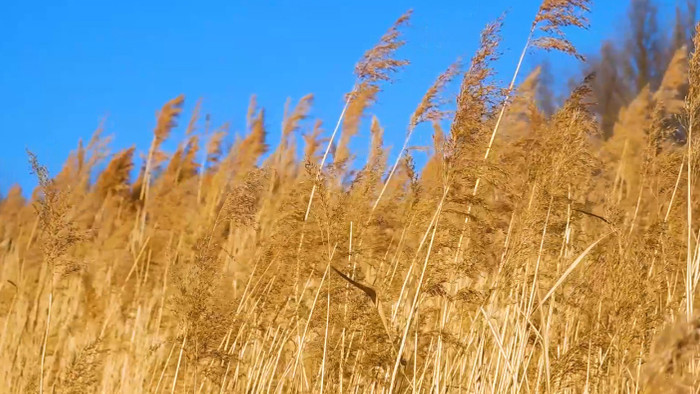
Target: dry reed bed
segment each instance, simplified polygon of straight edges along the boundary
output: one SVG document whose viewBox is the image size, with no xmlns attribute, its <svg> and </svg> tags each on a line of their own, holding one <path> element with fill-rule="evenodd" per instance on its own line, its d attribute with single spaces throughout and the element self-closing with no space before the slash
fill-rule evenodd
<svg viewBox="0 0 700 394">
<path fill-rule="evenodd" d="M 533 47 L 579 55 L 560 29 L 586 27 L 587 0 L 545 0 L 536 17 L 508 90 L 493 84 L 491 63 L 498 57 L 500 19 L 484 28 L 480 48 L 467 65 L 455 63 L 441 74 L 414 111 L 397 162 L 388 163 L 380 120 L 372 117 L 370 151 L 365 164 L 354 170 L 348 145 L 385 82 L 409 62 L 395 58 L 406 13 L 356 65 L 356 81 L 330 139 L 321 139 L 321 122 L 307 129 L 311 95 L 286 108 L 279 146 L 268 152 L 264 111 L 251 99 L 247 134 L 225 150 L 226 125 L 215 130 L 201 121 L 199 104 L 188 123 L 186 138 L 172 155 L 160 149 L 181 114 L 183 96 L 171 100 L 160 111 L 152 142 L 137 181 L 130 181 L 134 148 L 110 155 L 100 129 L 86 146 L 79 146 L 55 179 L 29 154 L 40 184 L 29 202 L 14 187 L 0 204 L 0 380 L 8 392 L 479 392 L 690 392 L 700 385 L 700 322 L 694 302 L 700 271 L 697 187 L 698 155 L 696 124 L 700 103 L 700 57 L 678 51 L 657 91 L 644 90 L 620 115 L 612 138 L 602 141 L 590 101 L 590 79 L 583 80 L 557 112 L 548 117 L 535 106 L 538 69 L 515 88 L 524 56 Z M 434 124 L 434 151 L 424 168 L 416 171 L 408 147 L 415 126 L 426 122 Z M 453 112 L 443 106 L 444 87 L 451 83 L 460 83 Z M 304 158 L 297 158 L 297 135 L 303 128 Z M 675 126 L 681 126 L 686 140 L 673 139 Z M 93 183 L 90 176 L 102 162 L 107 162 Z"/>
</svg>

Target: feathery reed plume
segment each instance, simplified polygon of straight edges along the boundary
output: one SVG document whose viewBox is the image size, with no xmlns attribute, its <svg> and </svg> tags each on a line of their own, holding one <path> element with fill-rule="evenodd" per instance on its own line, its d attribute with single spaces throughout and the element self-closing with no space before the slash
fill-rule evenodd
<svg viewBox="0 0 700 394">
<path fill-rule="evenodd" d="M 286 143 L 286 138 L 288 137 L 299 128 L 299 123 L 306 119 L 310 110 L 313 100 L 313 94 L 307 94 L 300 99 L 291 114 L 288 113 L 288 105 L 285 106 L 285 111 L 283 119 L 282 134 L 282 138 Z"/>
<path fill-rule="evenodd" d="M 154 132 L 154 149 L 157 149 L 163 141 L 167 139 L 172 129 L 177 125 L 176 121 L 182 110 L 182 106 L 184 102 L 184 96 L 180 95 L 165 104 L 157 116 L 157 123 Z"/>
<path fill-rule="evenodd" d="M 78 179 L 81 171 L 85 164 L 85 150 L 82 139 L 79 140 L 77 150 L 70 153 L 68 158 L 64 164 L 60 173 L 56 176 L 55 181 L 59 184 L 69 186 L 74 181 Z"/>
<path fill-rule="evenodd" d="M 500 32 L 502 25 L 502 17 L 494 22 L 487 24 L 481 34 L 480 47 L 472 58 L 469 69 L 465 73 L 456 100 L 457 106 L 450 130 L 450 138 L 456 150 L 460 150 L 464 147 L 479 142 L 483 122 L 489 111 L 497 88 L 487 80 L 493 75 L 492 62 L 499 58 L 498 47 L 500 43 Z M 463 235 L 460 235 L 455 260 L 461 248 Z M 471 212 L 471 205 L 470 203 L 465 220 L 465 227 Z M 450 152 L 450 156 L 462 156 L 458 151 Z M 478 189 L 480 179 L 477 178 L 474 190 Z M 472 195 L 476 194 L 475 190 Z"/>
<path fill-rule="evenodd" d="M 0 239 L 3 244 L 10 246 L 17 227 L 21 221 L 19 217 L 22 209 L 25 205 L 26 201 L 22 194 L 22 190 L 20 186 L 16 184 L 11 186 L 4 198 L 0 197 Z"/>
<path fill-rule="evenodd" d="M 101 357 L 104 350 L 100 348 L 102 340 L 98 339 L 90 343 L 73 356 L 66 373 L 61 379 L 61 393 L 79 394 L 93 392 L 96 390 L 100 382 L 100 374 L 103 361 Z"/>
<path fill-rule="evenodd" d="M 342 123 L 342 130 L 340 139 L 334 153 L 334 164 L 341 166 L 347 163 L 350 157 L 349 143 L 351 138 L 359 132 L 359 127 L 361 119 L 364 113 L 374 102 L 377 94 L 379 90 L 378 86 L 371 84 L 361 84 L 356 90 L 351 93 L 352 97 L 350 100 L 345 116 Z"/>
<path fill-rule="evenodd" d="M 91 170 L 103 160 L 108 155 L 106 146 L 110 143 L 110 138 L 102 138 L 103 126 L 103 120 L 97 128 L 88 142 L 87 146 L 84 146 L 82 140 L 79 141 L 78 148 L 70 154 L 61 171 L 54 180 L 59 187 L 73 190 L 76 194 L 85 193 L 89 187 Z"/>
<path fill-rule="evenodd" d="M 560 28 L 571 26 L 587 28 L 587 21 L 583 14 L 589 11 L 590 0 L 544 0 L 540 7 L 531 27 L 529 34 L 507 91 L 506 97 L 493 130 L 485 155 L 484 160 L 488 159 L 491 150 L 502 119 L 508 105 L 508 101 L 515 84 L 525 56 L 531 44 L 546 50 L 559 50 L 583 60 L 574 47 L 565 37 Z M 532 41 L 538 27 L 544 35 Z M 475 188 L 478 192 L 478 179 Z"/>
<path fill-rule="evenodd" d="M 320 145 L 319 137 L 323 131 L 321 127 L 322 125 L 322 120 L 316 120 L 313 127 L 312 131 L 303 135 L 304 143 L 305 141 L 304 154 L 304 162 L 316 162 L 316 153 Z"/>
<path fill-rule="evenodd" d="M 132 147 L 116 154 L 109 163 L 105 169 L 99 176 L 95 185 L 95 190 L 101 199 L 105 198 L 109 195 L 119 194 L 128 189 L 128 183 L 130 176 L 130 172 L 133 166 L 133 154 L 136 148 Z"/>
<path fill-rule="evenodd" d="M 153 162 L 158 155 L 158 150 L 163 141 L 168 138 L 170 132 L 176 125 L 176 120 L 182 110 L 182 106 L 184 102 L 184 96 L 180 95 L 166 103 L 162 108 L 157 117 L 157 122 L 154 130 L 154 134 L 148 154 L 141 184 L 139 185 L 140 191 L 139 199 L 144 201 L 144 208 L 148 199 L 149 185 L 151 181 Z M 146 209 L 143 209 L 140 227 L 140 239 L 142 239 L 145 229 Z"/>
<path fill-rule="evenodd" d="M 580 60 L 584 60 L 583 56 L 579 54 L 574 46 L 565 36 L 561 29 L 571 26 L 586 29 L 588 25 L 588 21 L 583 14 L 590 11 L 589 6 L 590 0 L 544 0 L 541 5 L 533 24 L 532 31 L 537 26 L 544 36 L 536 38 L 532 43 L 533 46 L 541 48 L 545 50 L 555 50 L 563 52 L 573 56 Z"/>
<path fill-rule="evenodd" d="M 380 124 L 378 119 L 375 115 L 372 118 L 370 130 L 371 134 L 369 155 L 367 161 L 367 165 L 370 169 L 381 164 L 380 163 L 383 159 L 384 154 L 383 143 L 384 130 Z"/>
<path fill-rule="evenodd" d="M 249 134 L 241 141 L 236 151 L 240 154 L 236 157 L 237 171 L 244 171 L 252 167 L 263 154 L 267 152 L 268 146 L 265 142 L 267 134 L 264 123 L 265 119 L 264 113 L 264 109 L 260 109 L 257 113 L 251 120 L 251 125 Z"/>
<path fill-rule="evenodd" d="M 355 73 L 357 80 L 351 92 L 347 95 L 344 107 L 329 140 L 319 166 L 316 177 L 316 181 L 313 186 L 310 195 L 304 219 L 305 223 L 308 219 L 318 182 L 322 171 L 338 130 L 351 101 L 357 93 L 369 89 L 370 93 L 377 88 L 371 88 L 382 81 L 389 81 L 392 73 L 410 63 L 406 60 L 398 60 L 391 58 L 397 50 L 404 45 L 404 41 L 400 40 L 400 28 L 408 24 L 412 11 L 410 10 L 401 16 L 381 38 L 378 44 L 364 54 L 355 67 Z"/>
<path fill-rule="evenodd" d="M 139 222 L 137 240 L 143 243 L 146 229 L 146 221 L 148 206 L 149 193 L 154 163 L 162 154 L 159 149 L 163 141 L 168 138 L 170 132 L 176 125 L 177 118 L 181 112 L 184 101 L 184 96 L 180 95 L 165 104 L 158 115 L 156 126 L 154 130 L 154 136 L 151 143 L 142 176 L 140 175 L 135 188 L 139 191 L 139 198 L 143 203 L 143 207 L 141 211 L 141 216 L 137 219 Z"/>
<path fill-rule="evenodd" d="M 209 139 L 206 146 L 206 164 L 211 166 L 215 165 L 219 162 L 222 152 L 222 146 L 223 140 L 227 134 L 227 124 L 218 131 L 214 132 Z"/>
<path fill-rule="evenodd" d="M 74 262 L 67 256 L 70 248 L 82 238 L 75 225 L 71 220 L 70 213 L 69 198 L 70 190 L 60 189 L 50 177 L 46 168 L 40 164 L 36 155 L 27 150 L 32 168 L 39 181 L 40 199 L 35 205 L 44 233 L 45 239 L 42 245 L 45 261 L 49 268 L 51 287 L 59 279 L 66 274 L 75 271 L 76 267 Z"/>
<path fill-rule="evenodd" d="M 700 32 L 700 23 L 696 27 L 695 35 L 693 43 L 694 45 L 693 51 L 690 57 L 688 69 L 688 81 L 689 87 L 688 100 L 692 105 L 699 96 L 700 98 L 700 87 L 697 82 L 700 82 L 700 54 L 698 53 L 700 48 L 700 37 L 697 32 Z M 691 107 L 692 109 L 697 107 Z"/>
<path fill-rule="evenodd" d="M 532 24 L 529 34 L 507 91 L 485 152 L 483 160 L 488 160 L 498 131 L 500 126 L 526 53 L 531 44 L 547 50 L 559 50 L 572 55 L 582 60 L 571 43 L 566 39 L 560 29 L 569 26 L 575 26 L 585 28 L 587 23 L 585 17 L 579 14 L 589 11 L 588 4 L 591 0 L 544 0 Z M 481 177 L 477 177 L 472 193 L 473 198 L 477 195 L 481 181 Z M 459 239 L 455 261 L 459 254 L 465 229 L 463 229 Z M 469 203 L 465 217 L 464 228 L 468 223 L 472 207 Z M 532 41 L 538 26 L 545 35 Z"/>
<path fill-rule="evenodd" d="M 445 134 L 439 123 L 433 121 L 433 151 L 432 155 L 421 171 L 421 182 L 429 188 L 439 188 L 443 186 L 445 179 L 442 177 L 446 174 L 444 172 L 445 146 Z"/>
<path fill-rule="evenodd" d="M 186 141 L 184 145 L 179 146 L 175 153 L 171 157 L 167 167 L 161 176 L 161 183 L 169 188 L 175 186 L 197 174 L 198 165 L 194 159 L 199 150 L 198 139 L 197 135 L 191 135 Z"/>
<path fill-rule="evenodd" d="M 451 64 L 437 79 L 431 87 L 427 90 L 417 108 L 411 116 L 408 129 L 413 130 L 419 124 L 425 122 L 438 122 L 444 119 L 447 115 L 445 111 L 440 109 L 444 101 L 440 96 L 444 88 L 460 73 L 461 67 L 461 61 L 458 59 L 455 63 Z"/>
<path fill-rule="evenodd" d="M 526 137 L 532 126 L 531 123 L 537 121 L 539 110 L 536 103 L 536 97 L 540 82 L 540 77 L 542 69 L 539 65 L 532 71 L 518 87 L 517 91 L 512 100 L 509 113 L 504 120 L 504 126 L 503 139 L 515 141 Z"/>
<path fill-rule="evenodd" d="M 253 126 L 252 125 L 253 121 L 258 110 L 257 102 L 257 98 L 256 95 L 251 95 L 249 102 L 246 118 L 246 128 L 249 129 Z"/>
<path fill-rule="evenodd" d="M 403 145 L 389 173 L 377 198 L 373 204 L 371 212 L 368 221 L 371 220 L 371 215 L 376 209 L 408 146 L 409 141 L 416 126 L 421 123 L 427 121 L 438 122 L 443 119 L 446 115 L 445 111 L 441 110 L 441 106 L 440 95 L 446 86 L 459 74 L 461 67 L 459 60 L 452 64 L 441 74 L 427 91 L 411 116 Z M 482 34 L 482 43 L 486 35 Z M 491 25 L 488 25 L 487 30 L 491 30 Z M 492 36 L 487 34 L 489 41 Z M 494 24 L 494 29 L 497 30 Z"/>
<path fill-rule="evenodd" d="M 228 123 L 224 123 L 220 128 L 211 135 L 210 135 L 205 147 L 205 153 L 199 166 L 199 178 L 197 190 L 197 201 L 201 203 L 205 177 L 211 178 L 212 171 L 218 167 L 223 152 L 222 147 L 223 140 L 226 136 L 228 131 Z M 209 127 L 208 126 L 209 118 L 207 115 L 207 132 Z"/>
<path fill-rule="evenodd" d="M 201 108 L 202 101 L 200 98 L 196 103 L 191 116 L 190 120 L 186 129 L 185 135 L 188 136 L 192 135 L 197 129 L 197 123 L 199 119 Z"/>
<path fill-rule="evenodd" d="M 41 192 L 40 200 L 36 204 L 38 218 L 42 226 L 44 238 L 42 245 L 45 275 L 42 275 L 40 289 L 44 289 L 47 279 L 49 287 L 46 326 L 41 347 L 39 392 L 43 394 L 44 388 L 45 366 L 45 359 L 50 328 L 55 287 L 58 280 L 70 273 L 76 271 L 78 267 L 69 255 L 70 249 L 83 238 L 70 218 L 69 191 L 60 189 L 53 180 L 49 178 L 48 170 L 40 164 L 36 156 L 32 152 L 27 151 L 32 168 L 39 181 L 39 188 Z M 37 298 L 41 295 L 42 291 L 37 291 Z"/>
<path fill-rule="evenodd" d="M 649 392 L 668 393 L 677 393 L 694 390 L 690 387 L 696 387 L 700 382 L 700 376 L 684 376 L 683 370 L 688 368 L 688 364 L 692 363 L 700 349 L 700 318 L 688 321 L 682 318 L 678 322 L 668 325 L 657 335 L 651 346 L 651 351 L 644 367 L 644 380 Z"/>
<path fill-rule="evenodd" d="M 613 136 L 605 143 L 604 148 L 610 155 L 608 162 L 617 165 L 616 174 L 612 192 L 616 197 L 618 201 L 624 197 L 629 197 L 633 190 L 637 190 L 641 171 L 642 157 L 641 153 L 644 148 L 651 119 L 651 109 L 652 105 L 649 87 L 647 85 L 627 107 L 622 109 L 614 128 Z"/>
<path fill-rule="evenodd" d="M 409 64 L 407 60 L 394 59 L 393 56 L 396 51 L 406 43 L 400 39 L 400 29 L 409 23 L 412 12 L 413 11 L 409 10 L 398 18 L 388 31 L 383 35 L 378 43 L 364 54 L 360 61 L 356 64 L 354 72 L 358 79 L 359 83 L 374 84 L 381 81 L 387 81 L 391 80 L 391 74 L 395 72 L 399 69 Z"/>
<path fill-rule="evenodd" d="M 683 94 L 688 90 L 688 52 L 686 47 L 682 47 L 676 50 L 669 64 L 658 89 L 654 94 L 654 99 L 662 105 L 668 114 L 681 114 L 683 107 Z"/>
<path fill-rule="evenodd" d="M 291 113 L 289 111 L 290 99 L 285 104 L 282 126 L 282 133 L 279 145 L 270 158 L 266 160 L 265 166 L 271 166 L 275 169 L 276 178 L 283 179 L 292 174 L 295 167 L 293 164 L 296 160 L 296 146 L 294 133 L 300 128 L 300 123 L 306 119 L 310 110 L 314 95 L 308 94 L 301 98 Z"/>
<path fill-rule="evenodd" d="M 502 26 L 502 17 L 494 22 L 487 24 L 481 33 L 480 44 L 479 48 L 471 60 L 469 69 L 464 74 L 456 101 L 456 110 L 450 131 L 451 138 L 457 141 L 469 139 L 471 133 L 475 132 L 486 114 L 496 89 L 494 85 L 488 83 L 488 79 L 494 74 L 492 64 L 500 55 L 498 48 L 501 39 L 500 34 Z"/>
</svg>

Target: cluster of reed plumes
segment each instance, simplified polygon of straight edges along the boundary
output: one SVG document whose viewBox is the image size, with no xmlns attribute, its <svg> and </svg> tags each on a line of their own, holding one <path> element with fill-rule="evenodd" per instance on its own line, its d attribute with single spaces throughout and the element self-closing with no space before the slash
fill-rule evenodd
<svg viewBox="0 0 700 394">
<path fill-rule="evenodd" d="M 395 162 L 388 162 L 380 120 L 371 117 L 371 143 L 365 164 L 354 163 L 348 145 L 386 82 L 409 62 L 394 58 L 408 14 L 404 15 L 356 65 L 356 83 L 347 96 L 337 127 L 323 140 L 320 122 L 307 128 L 312 95 L 285 110 L 279 146 L 268 152 L 264 112 L 251 100 L 246 135 L 225 149 L 226 128 L 213 129 L 196 108 L 186 129 L 186 139 L 172 155 L 161 149 L 181 114 L 183 97 L 172 99 L 159 112 L 152 142 L 136 181 L 131 180 L 134 148 L 110 155 L 100 133 L 75 151 L 55 179 L 29 154 L 39 185 L 29 202 L 16 187 L 0 203 L 0 382 L 7 392 L 265 392 L 462 392 L 466 393 L 541 392 L 692 392 L 700 386 L 700 319 L 694 298 L 700 277 L 699 174 L 700 56 L 679 49 L 657 90 L 644 89 L 619 115 L 612 138 L 604 140 L 590 98 L 593 75 L 585 78 L 551 117 L 536 106 L 537 69 L 515 87 L 526 52 L 538 48 L 580 56 L 561 29 L 586 27 L 587 0 L 545 0 L 536 16 L 509 88 L 494 85 L 492 63 L 498 56 L 500 19 L 483 29 L 480 48 L 468 64 L 451 64 L 429 89 L 408 123 L 405 141 Z M 425 167 L 417 171 L 409 149 L 412 132 L 421 124 L 433 125 L 434 147 Z M 454 101 L 445 96 L 451 83 L 460 87 Z M 303 132 L 303 158 L 295 140 Z"/>
</svg>

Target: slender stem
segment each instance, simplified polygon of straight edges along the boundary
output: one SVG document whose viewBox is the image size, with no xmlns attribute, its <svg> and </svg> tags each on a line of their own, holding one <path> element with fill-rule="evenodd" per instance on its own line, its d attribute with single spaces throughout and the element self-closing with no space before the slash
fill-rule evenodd
<svg viewBox="0 0 700 394">
<path fill-rule="evenodd" d="M 407 149 L 408 143 L 413 132 L 413 128 L 411 127 L 408 132 L 406 138 L 402 147 L 392 167 L 392 168 L 385 181 L 379 195 L 373 205 L 367 220 L 367 224 L 371 220 L 372 216 L 388 186 L 389 182 L 394 174 L 406 149 Z"/>
<path fill-rule="evenodd" d="M 322 394 L 324 390 L 324 380 L 326 373 L 326 363 L 328 342 L 330 315 L 331 298 L 330 294 L 331 290 L 330 285 L 330 281 L 328 281 L 327 288 L 327 297 L 326 324 L 324 337 L 323 356 L 321 367 L 320 394 Z M 330 268 L 330 259 L 328 265 Z"/>
<path fill-rule="evenodd" d="M 175 348 L 177 344 L 175 343 L 174 342 L 164 364 L 158 381 L 155 390 L 152 392 L 157 393 L 158 393 L 160 388 L 161 383 L 163 379 L 168 365 Z M 154 372 L 155 374 L 155 369 Z"/>
<path fill-rule="evenodd" d="M 143 241 L 143 235 L 145 230 L 146 212 L 148 196 L 149 187 L 150 183 L 151 171 L 153 157 L 157 142 L 156 136 L 154 136 L 150 147 L 145 169 L 144 172 L 144 176 L 141 187 L 140 198 L 143 202 L 143 206 L 140 219 L 139 234 L 139 241 Z"/>
<path fill-rule="evenodd" d="M 415 315 L 422 285 L 424 280 L 427 266 L 430 256 L 439 220 L 439 213 L 441 212 L 444 202 L 449 190 L 449 185 L 444 192 L 441 200 L 436 210 L 437 214 L 437 218 L 433 224 L 432 222 L 432 234 L 420 276 L 413 299 L 402 337 L 401 343 L 398 350 L 391 378 L 389 393 L 393 393 L 394 389 L 396 377 L 401 360 L 403 351 L 405 347 L 406 341 L 411 325 L 414 314 Z"/>
<path fill-rule="evenodd" d="M 171 394 L 175 392 L 176 385 L 181 364 L 183 354 L 187 339 L 187 332 L 185 332 L 181 346 L 179 354 L 178 361 L 175 373 L 173 380 L 171 391 Z"/>
<path fill-rule="evenodd" d="M 495 125 L 486 151 L 484 156 L 484 160 L 488 159 L 491 149 L 502 120 L 510 98 L 515 85 L 516 80 L 521 68 L 526 54 L 531 42 L 534 33 L 535 25 L 533 25 L 530 31 L 525 45 L 522 51 L 515 71 L 512 79 L 509 86 L 505 100 L 498 117 L 497 121 Z"/>
<path fill-rule="evenodd" d="M 292 379 L 296 378 L 296 373 L 301 355 L 304 347 L 305 340 L 314 310 L 318 300 L 318 297 L 320 293 L 327 276 L 330 270 L 330 264 L 328 264 L 325 270 L 320 282 L 319 287 L 314 298 L 305 327 L 298 346 L 298 349 L 293 368 L 292 373 Z"/>
<path fill-rule="evenodd" d="M 314 184 L 311 191 L 306 211 L 304 218 L 305 223 L 308 219 L 316 189 L 316 184 L 320 178 L 321 173 L 327 159 L 331 147 L 348 107 L 355 90 L 354 86 L 352 90 L 348 96 L 346 100 L 333 132 L 329 140 L 316 175 Z"/>
<path fill-rule="evenodd" d="M 40 378 L 39 393 L 43 394 L 44 390 L 44 371 L 46 350 L 50 327 L 51 318 L 51 314 L 53 299 L 53 289 L 49 294 L 49 299 L 47 315 L 47 320 L 45 333 L 44 338 L 42 345 L 41 357 L 40 366 Z"/>
<path fill-rule="evenodd" d="M 689 322 L 692 317 L 693 311 L 693 296 L 692 275 L 693 261 L 692 251 L 693 247 L 692 242 L 693 233 L 692 228 L 692 168 L 693 164 L 692 159 L 692 144 L 694 116 L 691 116 L 688 129 L 687 156 L 688 156 L 687 173 L 687 251 L 686 284 L 686 316 Z"/>
</svg>

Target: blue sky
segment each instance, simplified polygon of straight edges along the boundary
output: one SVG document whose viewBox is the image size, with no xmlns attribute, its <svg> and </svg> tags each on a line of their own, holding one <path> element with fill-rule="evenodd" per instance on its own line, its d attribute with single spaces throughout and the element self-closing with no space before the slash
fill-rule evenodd
<svg viewBox="0 0 700 394">
<path fill-rule="evenodd" d="M 113 152 L 134 145 L 142 152 L 148 149 L 156 112 L 165 101 L 181 93 L 186 95 L 184 118 L 180 123 L 184 126 L 197 99 L 203 99 L 203 112 L 210 114 L 214 126 L 229 120 L 233 133 L 243 133 L 249 96 L 256 93 L 260 105 L 266 108 L 270 141 L 273 145 L 279 133 L 284 101 L 289 97 L 295 100 L 310 92 L 316 95 L 311 117 L 323 119 L 326 131 L 332 128 L 342 106 L 342 97 L 353 86 L 353 65 L 378 39 L 399 15 L 411 7 L 415 11 L 411 25 L 406 31 L 407 44 L 399 54 L 413 63 L 380 94 L 378 105 L 371 110 L 386 128 L 386 144 L 398 150 L 411 112 L 436 76 L 459 56 L 468 61 L 478 45 L 479 33 L 485 24 L 507 11 L 503 36 L 503 58 L 498 62 L 499 80 L 509 81 L 539 0 L 440 1 L 248 1 L 88 1 L 44 0 L 36 2 L 20 1 L 5 2 L 0 17 L 0 147 L 0 193 L 5 193 L 12 184 L 19 183 L 28 194 L 36 183 L 29 171 L 25 148 L 32 150 L 54 175 L 59 170 L 70 151 L 76 148 L 79 138 L 87 140 L 104 117 L 107 135 L 114 135 Z M 623 21 L 627 0 L 598 0 L 594 5 L 590 30 L 569 35 L 583 53 L 595 53 L 602 38 L 614 35 Z M 573 60 L 541 53 L 530 53 L 525 70 L 548 55 L 556 67 L 555 77 L 565 83 L 577 66 Z M 353 141 L 355 149 L 366 149 L 367 139 L 362 134 Z M 415 144 L 428 143 L 430 130 L 416 134 Z M 672 5 L 673 0 L 660 1 Z"/>
</svg>

